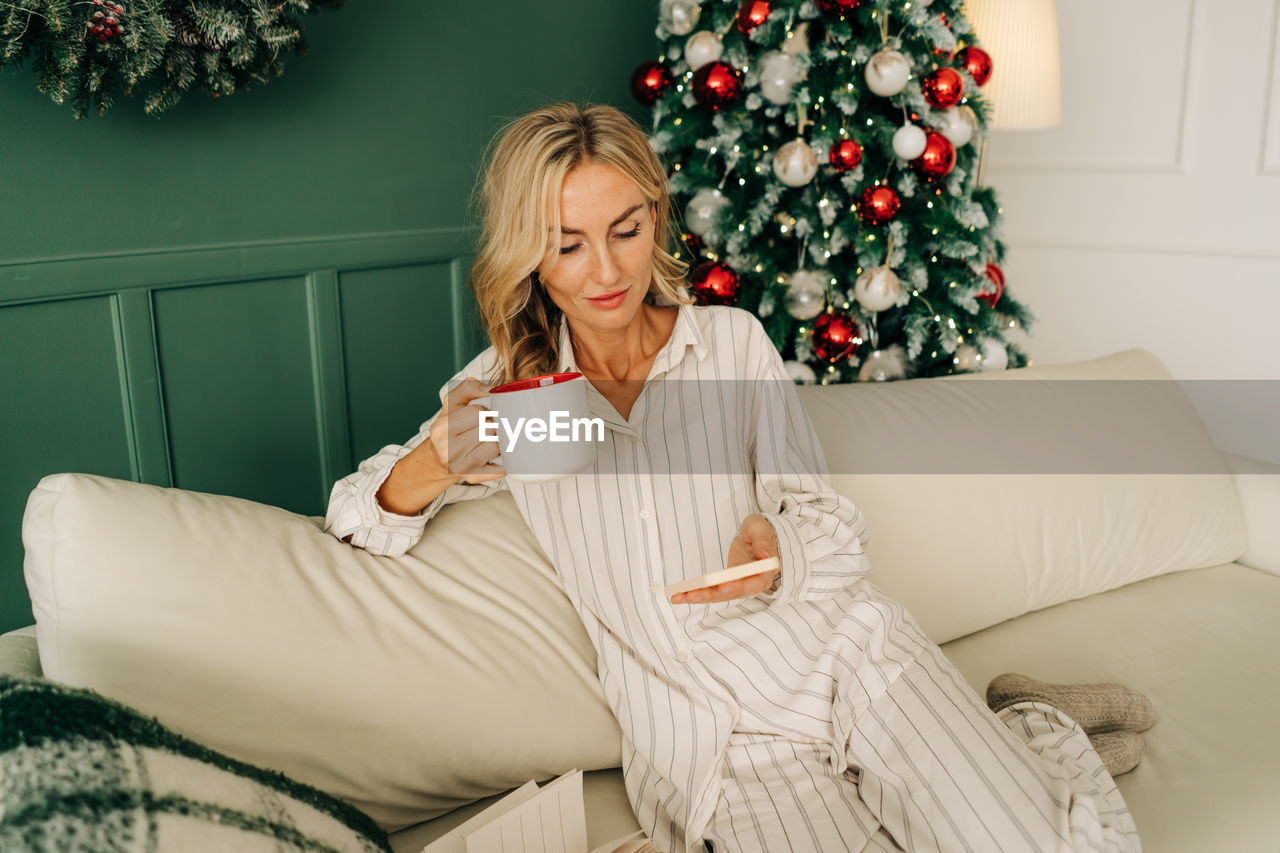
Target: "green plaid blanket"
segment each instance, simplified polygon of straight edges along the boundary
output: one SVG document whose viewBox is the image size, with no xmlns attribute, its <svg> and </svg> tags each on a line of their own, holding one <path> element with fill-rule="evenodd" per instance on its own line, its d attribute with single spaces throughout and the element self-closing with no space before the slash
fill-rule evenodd
<svg viewBox="0 0 1280 853">
<path fill-rule="evenodd" d="M 40 678 L 0 675 L 0 849 L 8 853 L 108 853 L 114 851 L 171 851 L 234 850 L 243 853 L 301 851 L 312 853 L 391 853 L 386 833 L 369 817 L 350 804 L 270 770 L 249 765 L 213 751 L 164 727 L 159 721 L 91 691 L 72 688 Z"/>
</svg>

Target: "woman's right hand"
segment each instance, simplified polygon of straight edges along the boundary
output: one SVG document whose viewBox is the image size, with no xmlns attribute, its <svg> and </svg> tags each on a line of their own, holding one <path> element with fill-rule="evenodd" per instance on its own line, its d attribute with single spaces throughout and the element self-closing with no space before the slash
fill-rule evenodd
<svg viewBox="0 0 1280 853">
<path fill-rule="evenodd" d="M 491 461 L 499 455 L 499 442 L 479 440 L 479 416 L 483 407 L 468 405 L 470 401 L 487 395 L 489 387 L 473 378 L 468 378 L 447 393 L 441 410 L 433 420 L 427 438 L 396 463 L 377 493 L 376 499 L 384 510 L 407 517 L 417 514 L 451 486 L 459 481 L 475 484 L 506 477 L 505 468 Z"/>
<path fill-rule="evenodd" d="M 501 465 L 492 461 L 499 455 L 499 441 L 481 441 L 479 437 L 479 417 L 484 407 L 469 405 L 470 401 L 486 396 L 491 387 L 473 378 L 468 378 L 447 393 L 443 408 L 431 426 L 428 440 L 424 442 L 450 474 L 463 482 L 475 484 L 504 477 L 507 473 Z"/>
</svg>

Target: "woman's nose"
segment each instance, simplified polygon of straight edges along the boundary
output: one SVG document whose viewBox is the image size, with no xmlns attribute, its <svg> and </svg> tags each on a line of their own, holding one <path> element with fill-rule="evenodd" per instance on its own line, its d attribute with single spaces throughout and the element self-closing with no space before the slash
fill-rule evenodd
<svg viewBox="0 0 1280 853">
<path fill-rule="evenodd" d="M 592 277 L 596 282 L 607 285 L 615 282 L 621 277 L 621 268 L 613 254 L 611 247 L 605 246 L 596 250 L 593 254 L 592 270 L 591 271 Z"/>
</svg>

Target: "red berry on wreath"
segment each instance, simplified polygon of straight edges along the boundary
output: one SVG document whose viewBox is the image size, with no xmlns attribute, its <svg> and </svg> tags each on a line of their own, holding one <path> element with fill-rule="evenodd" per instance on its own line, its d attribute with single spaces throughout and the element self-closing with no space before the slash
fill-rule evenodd
<svg viewBox="0 0 1280 853">
<path fill-rule="evenodd" d="M 104 2 L 104 0 L 94 0 L 94 5 L 97 6 L 102 6 Z"/>
</svg>

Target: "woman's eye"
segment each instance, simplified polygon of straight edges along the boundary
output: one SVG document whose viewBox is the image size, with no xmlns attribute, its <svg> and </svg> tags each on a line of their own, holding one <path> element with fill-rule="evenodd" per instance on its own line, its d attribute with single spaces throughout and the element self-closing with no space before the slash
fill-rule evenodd
<svg viewBox="0 0 1280 853">
<path fill-rule="evenodd" d="M 615 234 L 614 236 L 620 239 L 629 239 L 638 236 L 641 227 L 638 223 L 632 230 L 628 232 Z M 559 248 L 559 253 L 562 255 L 570 254 L 580 248 L 581 244 L 573 244 L 573 245 Z"/>
</svg>

